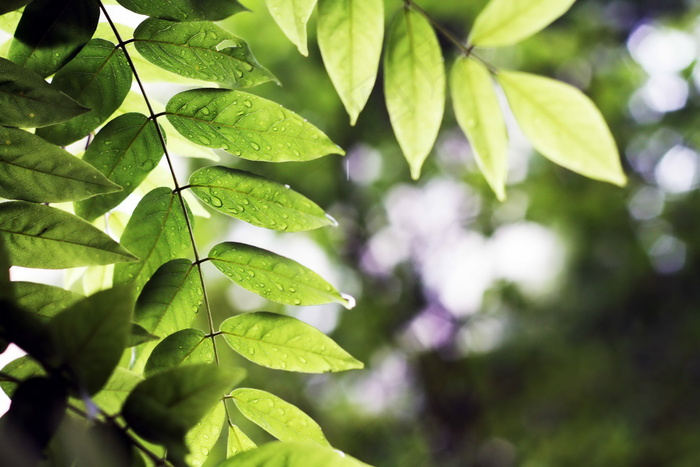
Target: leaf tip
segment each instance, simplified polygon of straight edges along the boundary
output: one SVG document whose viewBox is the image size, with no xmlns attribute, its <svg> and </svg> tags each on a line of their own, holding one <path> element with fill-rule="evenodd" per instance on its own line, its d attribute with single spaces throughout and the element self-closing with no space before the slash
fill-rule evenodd
<svg viewBox="0 0 700 467">
<path fill-rule="evenodd" d="M 415 165 L 411 165 L 410 169 L 411 177 L 414 181 L 416 181 L 420 178 L 422 166 L 422 164 L 417 164 Z"/>
<path fill-rule="evenodd" d="M 356 301 L 354 297 L 350 295 L 345 293 L 341 293 L 340 295 L 341 299 L 338 301 L 348 310 L 353 309 L 356 305 Z"/>
</svg>

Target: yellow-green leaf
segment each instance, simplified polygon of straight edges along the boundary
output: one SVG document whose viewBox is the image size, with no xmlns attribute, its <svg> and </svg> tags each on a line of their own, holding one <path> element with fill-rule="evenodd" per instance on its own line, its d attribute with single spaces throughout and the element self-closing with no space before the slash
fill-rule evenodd
<svg viewBox="0 0 700 467">
<path fill-rule="evenodd" d="M 192 467 L 199 467 L 206 462 L 212 449 L 221 435 L 226 416 L 225 407 L 223 403 L 218 403 L 214 407 L 206 416 L 185 435 L 185 443 L 191 452 L 186 457 L 187 464 Z"/>
<path fill-rule="evenodd" d="M 229 425 L 227 445 L 227 459 L 237 454 L 253 449 L 258 446 L 237 426 L 235 425 Z"/>
<path fill-rule="evenodd" d="M 306 57 L 308 54 L 306 25 L 318 0 L 266 0 L 269 11 L 275 21 L 292 43 L 296 45 L 300 53 Z"/>
</svg>

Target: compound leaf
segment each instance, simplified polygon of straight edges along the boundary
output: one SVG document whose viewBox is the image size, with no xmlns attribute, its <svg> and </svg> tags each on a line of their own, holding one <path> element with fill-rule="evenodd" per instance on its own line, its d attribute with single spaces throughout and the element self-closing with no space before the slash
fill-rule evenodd
<svg viewBox="0 0 700 467">
<path fill-rule="evenodd" d="M 312 443 L 296 442 L 272 442 L 232 457 L 221 463 L 216 467 L 304 467 L 313 466 L 336 467 L 368 467 L 368 465 L 346 454 L 332 448 Z"/>
<path fill-rule="evenodd" d="M 306 57 L 308 54 L 306 25 L 318 0 L 266 0 L 267 5 L 272 17 L 292 43 L 297 46 L 300 53 Z"/>
<path fill-rule="evenodd" d="M 45 284 L 20 281 L 12 282 L 12 286 L 14 290 L 16 303 L 19 307 L 40 317 L 47 319 L 56 315 L 60 312 L 84 298 L 83 296 L 62 288 Z"/>
<path fill-rule="evenodd" d="M 215 405 L 213 409 L 195 426 L 185 435 L 185 443 L 191 453 L 186 457 L 187 465 L 193 467 L 199 467 L 205 463 L 209 456 L 211 450 L 218 440 L 222 432 L 226 416 L 225 405 L 222 403 Z"/>
<path fill-rule="evenodd" d="M 145 365 L 144 374 L 147 377 L 167 369 L 186 364 L 207 363 L 214 363 L 214 352 L 212 339 L 207 337 L 204 332 L 198 329 L 188 328 L 176 332 L 168 336 L 159 343 L 154 349 Z"/>
<path fill-rule="evenodd" d="M 109 414 L 115 414 L 120 411 L 128 395 L 134 388 L 138 384 L 143 381 L 142 377 L 133 372 L 121 367 L 117 367 L 112 374 L 107 382 L 101 390 L 93 396 L 93 401 L 101 408 Z"/>
<path fill-rule="evenodd" d="M 126 8 L 137 13 L 163 19 L 177 21 L 218 21 L 240 12 L 248 10 L 236 0 L 169 0 L 165 2 L 161 0 L 118 0 L 119 3 Z"/>
<path fill-rule="evenodd" d="M 227 444 L 227 458 L 246 451 L 256 448 L 257 446 L 237 425 L 229 425 Z"/>
</svg>

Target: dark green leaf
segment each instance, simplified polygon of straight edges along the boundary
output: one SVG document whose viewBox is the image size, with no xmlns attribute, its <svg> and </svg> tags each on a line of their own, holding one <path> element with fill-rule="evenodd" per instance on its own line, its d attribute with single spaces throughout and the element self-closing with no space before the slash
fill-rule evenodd
<svg viewBox="0 0 700 467">
<path fill-rule="evenodd" d="M 127 343 L 127 347 L 131 347 L 139 345 L 145 343 L 157 340 L 159 339 L 159 337 L 150 333 L 141 326 L 135 323 L 132 323 L 131 330 Z"/>
<path fill-rule="evenodd" d="M 337 302 L 348 308 L 352 308 L 354 300 L 341 294 L 331 285 L 317 274 L 293 260 L 250 245 L 232 242 L 227 242 L 216 245 L 210 252 L 209 257 L 214 265 L 233 281 L 242 287 L 273 301 L 293 305 L 315 305 L 333 302 Z"/>
<path fill-rule="evenodd" d="M 8 58 L 14 62 L 36 72 L 43 77 L 51 75 L 72 59 L 91 38 L 96 29 L 100 13 L 98 0 L 35 0 L 26 7 L 15 32 L 15 36 L 10 46 Z"/>
<path fill-rule="evenodd" d="M 27 311 L 47 320 L 85 297 L 68 290 L 58 287 L 39 283 L 25 282 L 18 281 L 12 283 L 15 293 L 17 305 Z"/>
<path fill-rule="evenodd" d="M 94 167 L 72 155 L 63 149 L 47 142 L 38 136 L 15 128 L 0 127 L 0 196 L 10 199 L 18 199 L 37 202 L 61 202 L 82 200 L 98 194 L 122 191 L 121 187 L 111 182 Z"/>
<path fill-rule="evenodd" d="M 224 89 L 194 89 L 177 94 L 167 103 L 166 110 L 168 119 L 178 132 L 193 142 L 209 148 L 220 148 L 244 159 L 275 162 L 312 160 L 328 154 L 344 154 L 343 150 L 334 144 L 325 134 L 298 115 L 271 101 L 243 92 Z"/>
<path fill-rule="evenodd" d="M 257 364 L 274 369 L 312 373 L 332 372 L 363 368 L 363 364 L 351 356 L 330 338 L 311 326 L 297 319 L 288 316 L 265 312 L 258 312 L 238 315 L 227 319 L 220 325 L 225 341 L 237 352 Z"/>
<path fill-rule="evenodd" d="M 41 127 L 57 123 L 63 122 L 89 111 L 49 84 L 38 75 L 3 58 L 0 58 L 0 106 L 3 110 L 0 114 L 0 125 L 32 128 Z"/>
<path fill-rule="evenodd" d="M 56 73 L 52 81 L 52 86 L 63 92 L 83 106 L 92 110 L 66 122 L 38 130 L 37 134 L 48 141 L 64 146 L 83 138 L 99 126 L 117 110 L 125 98 L 130 89 L 132 78 L 132 73 L 123 50 L 110 42 L 102 39 L 92 39 L 73 60 Z"/>
<path fill-rule="evenodd" d="M 2 369 L 2 373 L 10 376 L 18 380 L 22 381 L 32 377 L 41 376 L 45 375 L 46 372 L 42 366 L 34 359 L 28 355 L 24 355 L 6 364 Z M 4 380 L 0 376 L 0 387 L 9 398 L 12 398 L 18 384 L 10 379 Z"/>
<path fill-rule="evenodd" d="M 14 343 L 44 366 L 52 369 L 60 364 L 60 357 L 52 344 L 47 323 L 36 315 L 20 308 L 13 302 L 5 299 L 0 314 L 0 330 L 6 339 Z"/>
<path fill-rule="evenodd" d="M 237 425 L 229 425 L 227 445 L 227 458 L 246 451 L 256 448 L 257 446 Z"/>
<path fill-rule="evenodd" d="M 120 411 L 124 402 L 130 393 L 144 378 L 124 368 L 116 367 L 114 371 L 105 385 L 97 394 L 93 396 L 93 401 L 101 408 L 109 414 L 115 414 Z"/>
<path fill-rule="evenodd" d="M 204 332 L 198 329 L 189 328 L 178 331 L 168 336 L 157 345 L 151 354 L 145 366 L 144 373 L 146 377 L 151 376 L 159 372 L 178 366 L 187 364 L 210 363 L 214 363 L 214 351 L 212 339 L 207 337 Z"/>
<path fill-rule="evenodd" d="M 291 42 L 295 44 L 302 55 L 308 56 L 306 25 L 318 0 L 266 0 L 271 15 Z"/>
<path fill-rule="evenodd" d="M 104 233 L 76 216 L 48 206 L 21 201 L 0 203 L 0 236 L 4 239 L 11 263 L 15 265 L 35 268 L 58 269 L 94 265 L 102 265 L 135 260 L 134 256 Z"/>
<path fill-rule="evenodd" d="M 185 443 L 191 453 L 185 458 L 189 467 L 199 467 L 205 463 L 209 457 L 210 452 L 220 437 L 226 416 L 225 404 L 221 403 L 216 405 L 196 426 L 189 430 L 185 437 Z"/>
<path fill-rule="evenodd" d="M 177 23 L 148 17 L 136 30 L 134 36 L 136 49 L 145 58 L 159 67 L 185 77 L 218 83 L 228 87 L 249 87 L 275 79 L 270 73 L 257 62 L 245 41 L 210 22 Z"/>
<path fill-rule="evenodd" d="M 92 295 L 78 302 L 53 318 L 49 324 L 53 343 L 60 352 L 65 363 L 76 378 L 76 382 L 90 394 L 98 392 L 106 383 L 119 361 L 126 346 L 131 327 L 131 320 L 134 300 L 132 287 L 126 286 L 119 286 Z"/>
<path fill-rule="evenodd" d="M 368 467 L 368 465 L 337 450 L 316 444 L 296 442 L 272 442 L 255 449 L 237 455 L 221 463 L 216 467 L 307 467 L 312 466 L 335 467 Z"/>
<path fill-rule="evenodd" d="M 161 0 L 117 0 L 121 5 L 137 13 L 145 15 L 169 20 L 180 21 L 200 21 L 205 20 L 216 21 L 224 19 L 232 15 L 241 12 L 248 10 L 236 0 L 169 0 L 165 2 Z"/>
<path fill-rule="evenodd" d="M 95 167 L 110 180 L 124 188 L 119 193 L 97 196 L 75 204 L 76 213 L 85 219 L 92 220 L 118 205 L 141 184 L 148 174 L 156 167 L 164 153 L 155 123 L 142 114 L 136 113 L 127 113 L 112 120 L 99 132 L 84 154 L 82 159 Z"/>
<path fill-rule="evenodd" d="M 0 5 L 0 15 L 16 10 L 26 5 L 33 0 L 4 0 L 2 5 Z"/>
<path fill-rule="evenodd" d="M 293 232 L 313 229 L 328 225 L 333 225 L 334 221 L 317 205 L 302 195 L 290 189 L 288 185 L 282 185 L 251 173 L 219 166 L 201 168 L 192 174 L 189 181 L 192 191 L 207 204 L 223 213 L 261 227 L 276 230 Z"/>
<path fill-rule="evenodd" d="M 182 205 L 178 195 L 168 188 L 162 187 L 153 190 L 144 197 L 138 205 L 132 215 L 121 238 L 121 243 L 141 259 L 137 262 L 115 266 L 114 277 L 114 284 L 133 282 L 138 292 L 160 265 L 172 259 L 182 256 L 191 250 L 191 243 L 188 231 L 188 223 L 186 219 L 184 209 L 186 209 L 191 223 L 192 217 L 188 207 Z"/>
</svg>

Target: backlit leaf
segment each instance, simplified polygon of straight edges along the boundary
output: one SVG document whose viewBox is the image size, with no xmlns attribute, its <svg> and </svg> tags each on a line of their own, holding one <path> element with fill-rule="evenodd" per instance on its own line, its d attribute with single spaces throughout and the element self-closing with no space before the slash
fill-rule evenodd
<svg viewBox="0 0 700 467">
<path fill-rule="evenodd" d="M 42 127 L 68 120 L 89 111 L 52 86 L 38 75 L 3 58 L 0 58 L 0 106 L 2 110 L 0 114 L 0 125 L 30 128 Z"/>
<path fill-rule="evenodd" d="M 295 441 L 312 442 L 325 446 L 330 446 L 318 424 L 305 413 L 295 406 L 268 392 L 256 389 L 240 388 L 232 391 L 231 396 L 237 407 L 245 417 L 252 421 L 276 438 L 282 441 Z"/>
<path fill-rule="evenodd" d="M 141 326 L 132 322 L 130 334 L 127 343 L 127 347 L 132 347 L 152 341 L 159 340 L 159 337 L 154 335 L 150 333 Z"/>
<path fill-rule="evenodd" d="M 469 140 L 479 167 L 491 187 L 501 201 L 505 200 L 505 185 L 508 167 L 508 139 L 505 122 L 490 74 L 486 67 L 478 61 L 464 57 L 460 57 L 456 61 L 451 73 L 450 85 L 455 115 L 460 126 Z"/>
<path fill-rule="evenodd" d="M 296 45 L 300 53 L 306 57 L 308 54 L 306 25 L 318 0 L 266 0 L 267 5 L 272 17 L 292 43 Z"/>
<path fill-rule="evenodd" d="M 84 154 L 83 160 L 91 164 L 110 180 L 123 188 L 120 192 L 107 195 L 97 196 L 75 204 L 75 213 L 91 221 L 118 205 L 141 184 L 148 174 L 156 167 L 164 153 L 162 145 L 154 122 L 142 114 L 134 113 L 127 113 L 112 120 L 99 132 Z"/>
<path fill-rule="evenodd" d="M 62 288 L 40 283 L 18 281 L 11 283 L 15 293 L 16 304 L 23 309 L 47 320 L 85 297 Z"/>
<path fill-rule="evenodd" d="M 337 302 L 350 309 L 353 305 L 352 300 L 341 294 L 331 285 L 316 273 L 293 260 L 254 246 L 235 242 L 227 242 L 216 245 L 210 252 L 209 257 L 214 265 L 233 281 L 242 287 L 275 302 L 293 305 L 315 305 L 333 302 Z"/>
<path fill-rule="evenodd" d="M 293 317 L 265 312 L 257 312 L 238 315 L 227 319 L 220 326 L 225 341 L 237 352 L 246 358 L 260 365 L 275 369 L 312 373 L 332 372 L 363 368 L 363 364 L 351 356 L 330 338 L 315 328 Z"/>
<path fill-rule="evenodd" d="M 47 142 L 34 134 L 14 128 L 0 127 L 0 196 L 11 199 L 19 199 L 37 202 L 61 202 L 85 199 L 98 194 L 120 191 L 121 187 L 111 182 L 91 165 L 79 159 L 63 149 Z"/>
<path fill-rule="evenodd" d="M 219 166 L 210 166 L 195 171 L 191 176 L 189 181 L 192 191 L 208 205 L 223 213 L 258 226 L 274 230 L 293 232 L 314 229 L 334 223 L 320 207 L 302 195 L 290 189 L 288 185 L 282 185 L 251 173 Z"/>
<path fill-rule="evenodd" d="M 237 454 L 256 448 L 257 446 L 238 426 L 229 424 L 227 444 L 227 458 L 231 457 Z"/>
<path fill-rule="evenodd" d="M 469 37 L 469 43 L 478 46 L 492 47 L 513 45 L 540 31 L 565 13 L 573 4 L 576 0 L 490 0 L 482 12 L 477 16 Z"/>
<path fill-rule="evenodd" d="M 375 84 L 384 36 L 384 6 L 382 0 L 318 0 L 318 43 L 326 69 L 350 117 L 350 124 L 354 125 L 360 112 L 364 107 Z"/>
<path fill-rule="evenodd" d="M 149 61 L 169 71 L 186 77 L 219 83 L 229 87 L 251 87 L 275 78 L 257 62 L 245 41 L 210 22 L 179 23 L 152 18 L 148 18 L 138 26 L 134 34 L 136 50 Z"/>
<path fill-rule="evenodd" d="M 123 50 L 110 42 L 102 39 L 93 39 L 65 66 L 58 71 L 52 80 L 52 85 L 91 111 L 63 123 L 39 129 L 36 134 L 57 145 L 65 146 L 86 136 L 100 125 L 117 110 L 129 91 L 132 79 L 132 73 Z"/>
<path fill-rule="evenodd" d="M 160 0 L 117 0 L 121 5 L 130 10 L 145 15 L 169 20 L 180 21 L 201 21 L 205 20 L 216 21 L 224 19 L 232 15 L 241 12 L 248 10 L 236 0 L 168 0 L 167 2 Z"/>
<path fill-rule="evenodd" d="M 506 94 L 508 102 L 521 128 L 536 150 L 552 161 L 573 171 L 588 177 L 622 186 L 626 184 L 626 178 L 621 167 L 619 155 L 615 141 L 603 117 L 593 102 L 578 89 L 568 84 L 548 78 L 520 72 L 504 71 L 498 74 L 497 78 Z"/>
<path fill-rule="evenodd" d="M 192 467 L 199 467 L 205 463 L 209 456 L 211 450 L 218 440 L 222 432 L 226 416 L 224 403 L 219 403 L 196 425 L 185 434 L 185 444 L 189 448 L 190 452 L 186 458 L 188 465 Z"/>
<path fill-rule="evenodd" d="M 300 442 L 270 442 L 250 451 L 239 454 L 220 463 L 217 467 L 307 467 L 312 466 L 335 467 L 368 467 L 368 465 L 337 450 L 316 444 Z"/>
<path fill-rule="evenodd" d="M 92 265 L 101 265 L 127 261 L 134 261 L 136 257 L 101 231 L 74 215 L 48 206 L 21 201 L 0 203 L 0 236 L 4 241 L 12 264 L 32 268 L 58 269 Z"/>
<path fill-rule="evenodd" d="M 91 38 L 96 29 L 100 13 L 98 0 L 34 0 L 26 7 L 16 30 L 9 51 L 8 58 L 15 63 L 34 71 L 43 77 L 51 75 L 72 59 Z"/>
<path fill-rule="evenodd" d="M 2 373 L 22 381 L 31 377 L 42 376 L 46 374 L 46 372 L 42 366 L 35 360 L 28 355 L 24 355 L 6 364 L 2 369 Z M 0 387 L 6 395 L 11 399 L 18 385 L 17 383 L 11 380 L 3 380 L 0 375 Z"/>
<path fill-rule="evenodd" d="M 345 154 L 325 134 L 298 115 L 271 101 L 243 92 L 224 89 L 210 89 L 189 90 L 175 95 L 168 103 L 166 109 L 168 119 L 178 132 L 190 140 L 205 147 L 224 149 L 230 153 L 244 159 L 275 162 L 312 160 L 328 154 Z"/>
<path fill-rule="evenodd" d="M 147 377 L 167 369 L 186 364 L 209 363 L 214 363 L 214 352 L 212 339 L 207 337 L 204 332 L 198 329 L 189 328 L 178 331 L 168 336 L 164 339 L 155 347 L 148 360 L 145 366 L 144 373 Z"/>
<path fill-rule="evenodd" d="M 409 164 L 412 178 L 418 179 L 424 161 L 430 152 L 437 137 L 444 111 L 445 91 L 445 74 L 442 53 L 434 31 L 428 20 L 418 13 L 409 8 L 404 8 L 395 18 L 390 28 L 384 60 L 385 79 L 384 84 L 386 103 L 392 126 L 405 157 Z"/>
<path fill-rule="evenodd" d="M 105 385 L 97 394 L 93 396 L 93 401 L 101 408 L 109 414 L 114 414 L 119 413 L 125 400 L 136 385 L 143 381 L 142 377 L 124 368 L 116 367 L 114 371 Z"/>
</svg>

